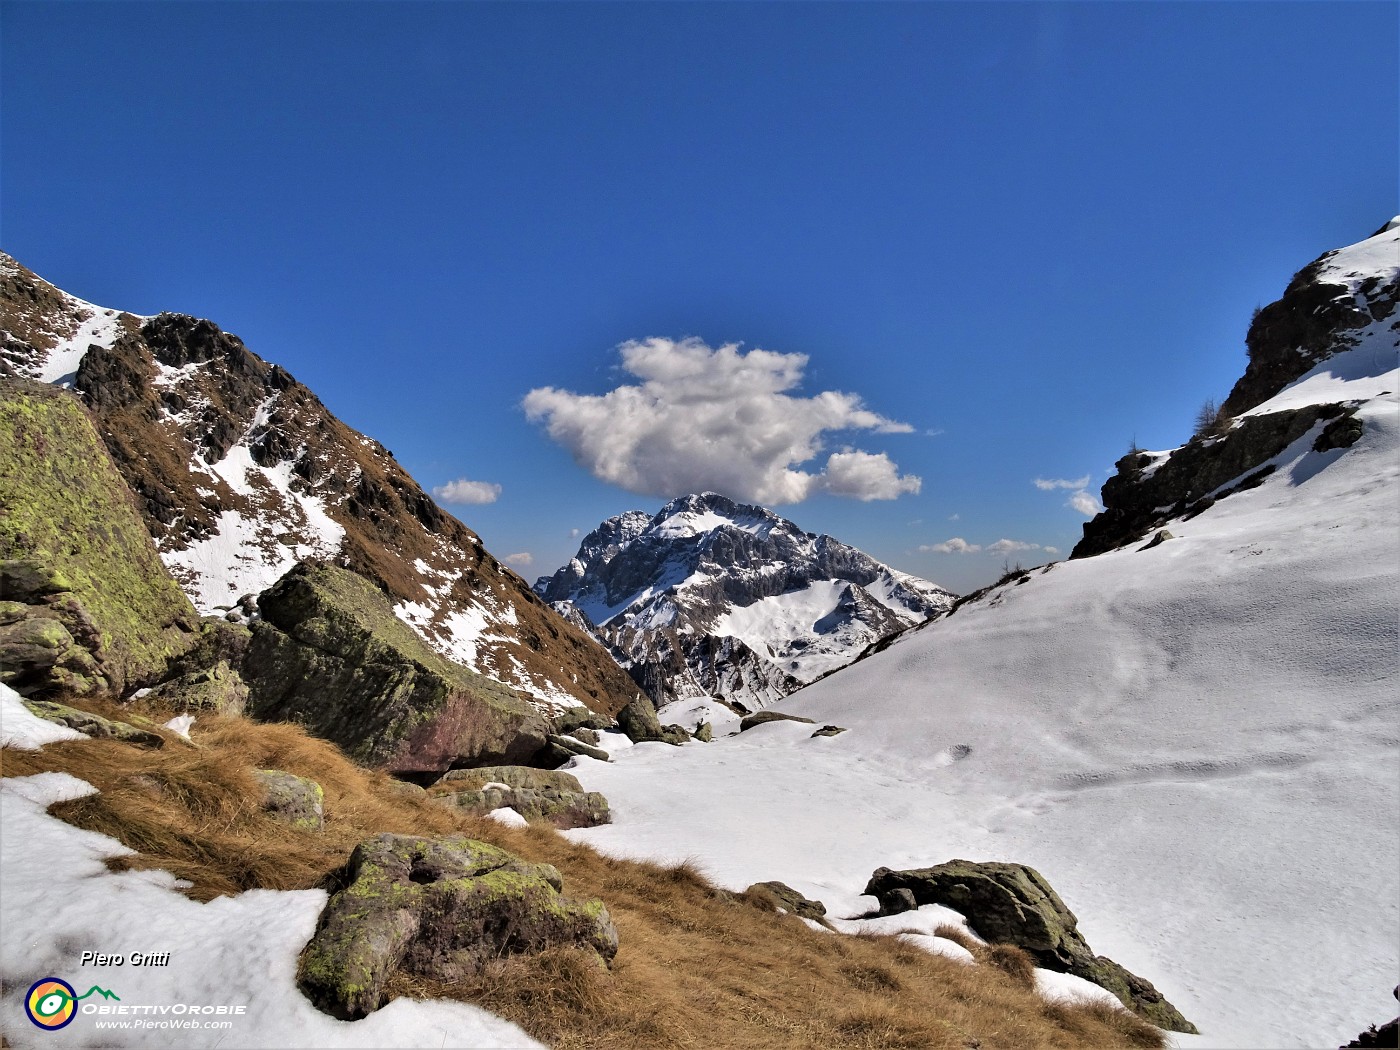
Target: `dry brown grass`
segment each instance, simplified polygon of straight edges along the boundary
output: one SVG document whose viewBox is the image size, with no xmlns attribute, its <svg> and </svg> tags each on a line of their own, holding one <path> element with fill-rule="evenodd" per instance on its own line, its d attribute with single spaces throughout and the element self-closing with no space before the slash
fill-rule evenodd
<svg viewBox="0 0 1400 1050">
<path fill-rule="evenodd" d="M 793 916 L 779 916 L 765 904 L 715 890 L 694 862 L 666 866 L 607 858 L 540 825 L 518 829 L 458 814 L 397 792 L 386 778 L 353 765 L 331 745 L 310 738 L 294 726 L 256 724 L 241 719 L 204 717 L 194 727 L 195 749 L 173 741 L 159 751 L 87 739 L 51 745 L 40 752 L 0 751 L 0 774 L 11 776 L 59 769 L 96 784 L 101 794 L 52 807 L 55 814 L 77 825 L 111 835 L 142 853 L 135 865 L 165 868 L 195 883 L 189 894 L 204 899 L 253 887 L 298 888 L 322 884 L 343 864 L 356 842 L 376 831 L 435 834 L 462 831 L 561 870 L 567 894 L 603 898 L 620 933 L 621 948 L 610 972 L 589 955 L 565 949 L 501 960 L 469 980 L 444 984 L 403 975 L 393 978 L 390 992 L 415 998 L 445 996 L 483 1005 L 560 1050 L 651 1050 L 655 1048 L 848 1048 L 894 1050 L 1163 1046 L 1160 1032 L 1120 1010 L 1046 1003 L 1028 990 L 1013 963 L 994 962 L 974 967 L 923 951 L 892 936 L 845 936 L 812 930 Z M 321 834 L 292 830 L 261 813 L 252 769 L 275 768 L 314 778 L 325 788 L 326 829 Z"/>
</svg>

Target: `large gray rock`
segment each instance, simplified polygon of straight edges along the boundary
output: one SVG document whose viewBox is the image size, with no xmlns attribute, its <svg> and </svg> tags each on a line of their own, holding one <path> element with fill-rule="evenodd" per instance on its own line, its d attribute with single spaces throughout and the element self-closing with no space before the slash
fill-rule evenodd
<svg viewBox="0 0 1400 1050">
<path fill-rule="evenodd" d="M 543 747 L 549 726 L 539 710 L 506 686 L 454 664 L 430 649 L 394 612 L 386 595 L 363 577 L 321 562 L 302 562 L 259 597 L 262 619 L 252 625 L 252 639 L 241 669 L 250 688 L 249 713 L 262 720 L 298 721 L 314 734 L 335 743 L 360 763 L 395 773 L 433 773 L 464 766 L 529 760 Z"/>
<path fill-rule="evenodd" d="M 690 738 L 689 733 L 680 726 L 671 725 L 663 726 L 659 721 L 654 705 L 647 696 L 639 694 L 617 714 L 617 722 L 627 737 L 635 742 L 663 742 L 678 746 Z"/>
<path fill-rule="evenodd" d="M 435 802 L 459 812 L 482 815 L 497 809 L 510 807 L 528 820 L 546 820 L 559 828 L 591 827 L 611 822 L 607 799 L 601 793 L 585 791 L 577 778 L 562 770 L 546 770 L 520 766 L 495 766 L 451 771 L 429 789 L 429 796 Z"/>
<path fill-rule="evenodd" d="M 347 886 L 331 898 L 302 957 L 300 987 L 318 1008 L 343 1020 L 361 1018 L 385 1004 L 384 985 L 395 970 L 438 980 L 461 979 L 503 955 L 540 951 L 559 944 L 594 950 L 603 962 L 610 963 L 618 948 L 617 932 L 602 901 L 578 900 L 561 896 L 562 882 L 554 867 L 524 862 L 497 847 L 460 836 L 431 839 L 381 833 L 357 846 L 346 869 Z"/>
<path fill-rule="evenodd" d="M 907 908 L 907 891 L 918 905 L 939 904 L 961 912 L 978 935 L 989 942 L 1011 944 L 1026 950 L 1041 967 L 1078 976 L 1097 984 L 1116 995 L 1125 1006 L 1160 1028 L 1194 1034 L 1197 1030 L 1153 985 L 1105 957 L 1095 955 L 1077 928 L 1077 919 L 1039 872 L 1023 864 L 956 860 L 930 868 L 899 871 L 876 869 L 864 892 L 880 899 L 882 912 L 898 912 Z"/>
<path fill-rule="evenodd" d="M 763 901 L 773 907 L 812 921 L 828 929 L 835 929 L 826 918 L 826 908 L 821 902 L 809 899 L 793 888 L 780 881 L 767 881 L 751 885 L 744 891 L 749 896 Z"/>
<path fill-rule="evenodd" d="M 237 671 L 221 660 L 212 667 L 182 675 L 156 686 L 146 698 L 182 712 L 212 712 L 234 716 L 244 714 L 250 690 Z"/>
</svg>

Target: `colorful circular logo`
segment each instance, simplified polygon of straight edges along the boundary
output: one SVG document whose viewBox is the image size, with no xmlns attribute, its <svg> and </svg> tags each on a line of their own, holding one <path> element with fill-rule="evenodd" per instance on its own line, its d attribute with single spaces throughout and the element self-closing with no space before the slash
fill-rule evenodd
<svg viewBox="0 0 1400 1050">
<path fill-rule="evenodd" d="M 76 993 L 72 986 L 65 981 L 51 976 L 34 983 L 28 991 L 25 1001 L 25 1009 L 30 1020 L 41 1028 L 51 1030 L 62 1028 L 72 1021 L 76 1013 Z"/>
</svg>

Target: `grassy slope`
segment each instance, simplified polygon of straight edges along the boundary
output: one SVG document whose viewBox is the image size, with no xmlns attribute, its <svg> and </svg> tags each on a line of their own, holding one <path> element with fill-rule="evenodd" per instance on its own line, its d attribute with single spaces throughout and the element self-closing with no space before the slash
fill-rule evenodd
<svg viewBox="0 0 1400 1050">
<path fill-rule="evenodd" d="M 401 975 L 390 988 L 397 995 L 450 997 L 480 1004 L 516 1022 L 537 1038 L 560 1048 L 733 1047 L 981 1048 L 1162 1046 L 1160 1032 L 1112 1007 L 1049 1005 L 1028 988 L 1026 972 L 1013 952 L 984 952 L 988 965 L 968 966 L 886 937 L 850 937 L 815 931 L 754 901 L 717 892 L 692 866 L 667 867 L 603 857 L 542 825 L 513 830 L 490 820 L 465 818 L 406 793 L 382 774 L 368 772 L 294 726 L 206 716 L 194 726 L 195 748 L 175 740 L 157 752 L 115 742 L 83 740 L 50 745 L 38 752 L 0 750 L 0 774 L 13 777 L 55 769 L 94 783 L 101 793 L 52 807 L 51 813 L 78 826 L 111 835 L 142 854 L 113 864 L 163 868 L 195 883 L 189 894 L 202 900 L 251 888 L 293 889 L 320 886 L 364 836 L 382 831 L 431 835 L 461 831 L 560 869 L 570 895 L 602 897 L 620 931 L 621 949 L 610 974 L 571 950 L 504 959 L 470 980 L 446 986 Z M 322 834 L 294 830 L 261 814 L 252 769 L 277 768 L 314 778 L 325 788 L 326 829 Z M 79 705 L 117 718 L 124 709 L 84 699 Z"/>
</svg>

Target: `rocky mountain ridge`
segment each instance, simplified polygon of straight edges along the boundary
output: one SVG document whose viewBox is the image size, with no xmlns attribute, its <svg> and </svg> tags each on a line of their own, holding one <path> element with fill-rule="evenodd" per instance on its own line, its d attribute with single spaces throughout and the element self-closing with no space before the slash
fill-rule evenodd
<svg viewBox="0 0 1400 1050">
<path fill-rule="evenodd" d="M 1391 392 L 1386 377 L 1400 359 L 1400 220 L 1398 216 L 1366 240 L 1324 254 L 1294 276 L 1279 300 L 1256 311 L 1246 338 L 1249 363 L 1212 422 L 1206 419 L 1191 440 L 1179 448 L 1155 452 L 1134 449 L 1119 460 L 1101 492 L 1104 511 L 1084 525 L 1084 535 L 1070 556 L 1081 559 L 1143 539 L 1177 519 L 1197 515 L 1225 497 L 1258 485 L 1276 468 L 1276 461 L 1294 443 L 1306 440 L 1316 454 L 1352 446 L 1363 433 L 1357 410 L 1371 397 Z"/>
<path fill-rule="evenodd" d="M 607 519 L 584 538 L 574 558 L 551 576 L 538 579 L 534 589 L 561 612 L 592 630 L 658 705 L 693 696 L 717 696 L 749 708 L 763 707 L 851 660 L 872 643 L 948 609 L 955 596 L 936 585 L 893 569 L 830 536 L 808 533 L 775 513 L 710 492 L 677 497 L 652 516 L 635 510 Z"/>
<path fill-rule="evenodd" d="M 380 443 L 349 428 L 282 367 L 268 363 L 210 321 L 172 312 L 148 318 L 99 307 L 63 292 L 10 258 L 0 254 L 0 375 L 72 387 L 81 395 L 113 460 L 133 493 L 162 560 L 201 613 L 241 617 L 252 599 L 304 559 L 324 559 L 372 580 L 389 596 L 396 612 L 442 655 L 525 694 L 546 711 L 581 704 L 612 714 L 637 695 L 634 684 L 594 640 L 558 616 L 519 577 L 490 554 L 471 530 L 438 507 Z"/>
</svg>

